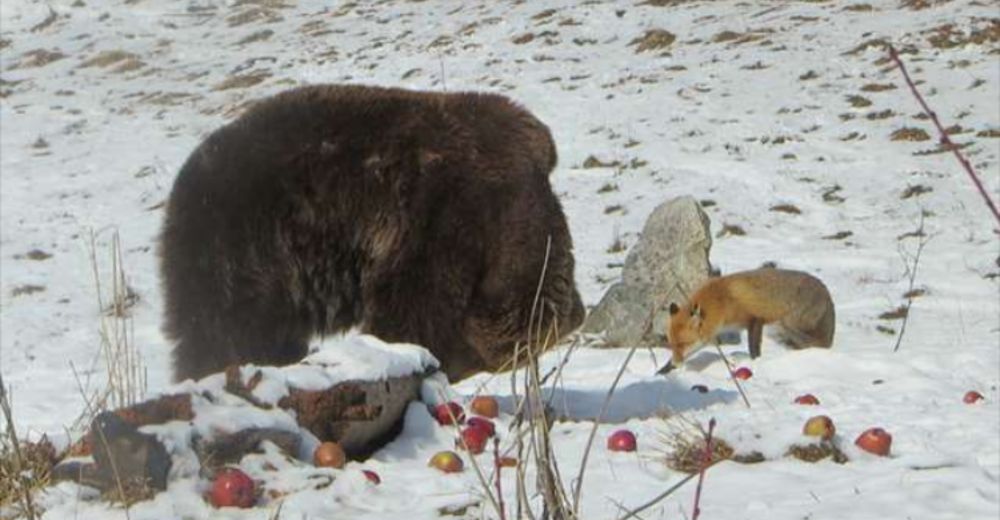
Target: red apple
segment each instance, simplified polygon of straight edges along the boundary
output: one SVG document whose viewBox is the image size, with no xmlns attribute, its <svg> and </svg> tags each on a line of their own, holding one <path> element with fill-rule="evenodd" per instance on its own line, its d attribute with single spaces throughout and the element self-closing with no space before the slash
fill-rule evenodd
<svg viewBox="0 0 1000 520">
<path fill-rule="evenodd" d="M 747 380 L 752 377 L 753 373 L 748 367 L 740 367 L 732 372 L 732 376 L 737 379 L 743 380 Z"/>
<path fill-rule="evenodd" d="M 967 404 L 971 404 L 975 403 L 980 400 L 984 399 L 984 396 L 977 391 L 971 390 L 965 394 L 963 398 L 963 402 Z"/>
<path fill-rule="evenodd" d="M 488 437 L 493 437 L 495 434 L 495 426 L 493 422 L 488 419 L 480 417 L 472 417 L 466 420 L 467 427 L 472 428 L 478 428 L 482 429 L 486 432 Z"/>
<path fill-rule="evenodd" d="M 794 404 L 807 405 L 819 405 L 820 401 L 812 394 L 805 394 L 799 396 L 794 399 Z"/>
<path fill-rule="evenodd" d="M 482 427 L 466 427 L 460 434 L 461 438 L 456 442 L 456 446 L 466 450 L 473 454 L 478 454 L 484 452 L 489 437 L 488 432 Z"/>
<path fill-rule="evenodd" d="M 451 451 L 442 451 L 435 454 L 430 460 L 428 465 L 436 468 L 445 473 L 453 473 L 462 471 L 464 465 L 462 460 L 459 455 Z"/>
<path fill-rule="evenodd" d="M 703 394 L 708 392 L 708 387 L 704 385 L 700 384 L 696 384 L 691 387 L 691 391 L 696 391 Z"/>
<path fill-rule="evenodd" d="M 235 468 L 225 468 L 216 473 L 210 495 L 211 502 L 214 507 L 231 507 L 248 508 L 253 506 L 256 500 L 255 487 L 254 481 L 244 472 Z"/>
<path fill-rule="evenodd" d="M 833 421 L 828 416 L 822 415 L 815 416 L 807 420 L 803 427 L 803 434 L 816 437 L 820 437 L 824 440 L 828 440 L 832 438 L 836 431 Z"/>
<path fill-rule="evenodd" d="M 318 446 L 314 452 L 313 461 L 315 466 L 320 467 L 343 468 L 346 462 L 346 455 L 342 447 L 337 442 L 323 442 Z"/>
<path fill-rule="evenodd" d="M 608 437 L 607 444 L 607 449 L 616 452 L 632 452 L 636 450 L 637 446 L 636 436 L 630 430 L 618 430 Z"/>
<path fill-rule="evenodd" d="M 381 480 L 378 474 L 371 470 L 363 470 L 363 473 L 367 480 L 371 482 L 376 485 L 380 484 Z"/>
<path fill-rule="evenodd" d="M 883 456 L 887 456 L 890 452 L 892 440 L 892 436 L 882 428 L 875 427 L 870 428 L 859 435 L 855 441 L 856 445 L 863 450 L 876 455 Z"/>
<path fill-rule="evenodd" d="M 440 403 L 432 409 L 432 414 L 440 425 L 462 424 L 464 421 L 465 415 L 461 406 L 454 402 Z"/>
<path fill-rule="evenodd" d="M 471 412 L 484 417 L 491 418 L 496 418 L 499 414 L 499 405 L 497 400 L 491 396 L 476 396 L 471 402 L 469 406 Z"/>
</svg>

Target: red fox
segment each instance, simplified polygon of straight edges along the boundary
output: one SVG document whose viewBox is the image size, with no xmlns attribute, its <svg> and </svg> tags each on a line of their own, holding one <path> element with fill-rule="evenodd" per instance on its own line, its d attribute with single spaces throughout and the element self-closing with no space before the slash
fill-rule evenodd
<svg viewBox="0 0 1000 520">
<path fill-rule="evenodd" d="M 721 331 L 747 329 L 750 357 L 756 359 L 760 354 L 763 325 L 776 325 L 779 340 L 795 349 L 813 346 L 827 348 L 831 346 L 835 328 L 835 310 L 829 291 L 819 279 L 804 272 L 765 267 L 709 279 L 690 297 L 690 301 L 681 307 L 671 302 L 668 329 L 668 345 L 672 352 L 672 359 L 659 373 L 665 373 L 682 364 L 686 358 L 706 344 L 712 342 Z"/>
</svg>

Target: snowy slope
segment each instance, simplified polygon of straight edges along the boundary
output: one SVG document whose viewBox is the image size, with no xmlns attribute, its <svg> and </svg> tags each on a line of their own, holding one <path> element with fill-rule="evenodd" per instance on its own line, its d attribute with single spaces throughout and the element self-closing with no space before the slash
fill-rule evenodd
<svg viewBox="0 0 1000 520">
<path fill-rule="evenodd" d="M 832 416 L 847 446 L 867 426 L 881 425 L 894 434 L 893 458 L 879 459 L 855 452 L 849 465 L 778 460 L 756 465 L 720 464 L 708 472 L 702 506 L 703 518 L 996 518 L 1000 511 L 1000 310 L 997 224 L 950 153 L 933 153 L 936 141 L 891 140 L 895 131 L 909 127 L 935 134 L 878 45 L 863 45 L 883 38 L 897 44 L 929 102 L 954 134 L 996 198 L 1000 179 L 1000 23 L 997 3 L 983 0 L 739 2 L 735 1 L 387 1 L 372 2 L 216 1 L 5 0 L 0 7 L 0 372 L 11 389 L 19 428 L 59 434 L 84 407 L 72 365 L 91 389 L 101 384 L 96 294 L 87 247 L 93 229 L 103 257 L 114 228 L 121 232 L 128 282 L 140 299 L 133 309 L 136 341 L 147 365 L 151 392 L 169 385 L 169 346 L 162 337 L 155 243 L 164 202 L 179 166 L 203 136 L 239 113 L 245 102 L 295 85 L 324 82 L 366 83 L 436 90 L 479 90 L 505 93 L 522 103 L 552 127 L 561 160 L 553 177 L 575 238 L 578 284 L 586 303 L 594 304 L 617 277 L 626 253 L 611 247 L 619 239 L 630 247 L 650 210 L 668 197 L 690 194 L 705 202 L 715 234 L 738 226 L 745 234 L 719 236 L 712 250 L 712 261 L 726 273 L 770 261 L 815 273 L 827 283 L 837 304 L 838 328 L 833 350 L 792 352 L 767 341 L 747 388 L 753 407 L 746 410 L 713 353 L 702 354 L 689 369 L 658 379 L 650 354 L 639 351 L 626 371 L 608 417 L 639 432 L 640 456 L 593 453 L 584 483 L 584 519 L 617 517 L 616 501 L 636 506 L 682 478 L 659 463 L 658 433 L 670 429 L 665 410 L 702 423 L 715 416 L 722 436 L 742 447 L 776 454 L 797 438 L 802 421 L 816 412 Z M 440 507 L 475 503 L 480 495 L 474 472 L 442 478 L 424 466 L 431 453 L 452 446 L 451 438 L 415 406 L 402 437 L 365 464 L 383 474 L 383 486 L 368 486 L 352 464 L 330 488 L 285 496 L 282 517 L 436 518 Z M 563 475 L 575 475 L 592 421 L 626 352 L 582 349 L 573 353 L 555 397 L 564 417 L 553 429 Z M 131 509 L 130 518 L 209 517 L 193 482 Z M 878 316 L 903 304 L 921 212 L 927 237 L 915 281 L 927 293 L 915 299 L 899 353 L 891 350 L 901 323 Z M 63 486 L 47 497 L 51 518 L 113 518 L 104 504 L 79 500 L 75 486 Z M 690 516 L 693 485 L 672 496 L 645 518 Z M 509 397 L 509 378 L 482 375 L 453 387 L 467 397 L 480 388 Z M 641 36 L 655 28 L 676 36 L 669 47 L 641 51 Z M 279 500 L 266 499 L 257 511 L 216 513 L 227 518 L 266 518 Z M 794 395 L 814 392 L 824 402 L 818 410 L 790 405 Z M 964 406 L 960 396 L 972 388 L 985 394 L 985 404 Z M 694 382 L 710 386 L 705 396 L 688 392 Z M 743 349 L 732 349 L 737 362 L 747 364 Z M 552 366 L 566 350 L 545 357 Z"/>
</svg>

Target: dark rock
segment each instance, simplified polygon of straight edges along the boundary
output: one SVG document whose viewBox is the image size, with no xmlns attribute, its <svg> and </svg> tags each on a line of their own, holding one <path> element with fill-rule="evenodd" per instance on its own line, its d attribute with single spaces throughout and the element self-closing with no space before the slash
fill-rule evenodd
<svg viewBox="0 0 1000 520">
<path fill-rule="evenodd" d="M 149 491 L 165 490 L 167 486 L 167 478 L 171 464 L 171 459 L 164 446 L 155 436 L 139 432 L 137 428 L 113 413 L 105 412 L 97 416 L 92 422 L 89 435 L 96 467 L 93 474 L 87 474 L 93 485 L 104 491 L 123 491 L 125 496 L 121 498 L 127 501 L 129 496 L 148 495 Z"/>
</svg>

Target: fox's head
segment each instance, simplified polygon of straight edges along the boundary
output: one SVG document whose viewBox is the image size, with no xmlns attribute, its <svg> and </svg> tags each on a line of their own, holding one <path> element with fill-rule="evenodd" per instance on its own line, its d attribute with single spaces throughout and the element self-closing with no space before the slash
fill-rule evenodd
<svg viewBox="0 0 1000 520">
<path fill-rule="evenodd" d="M 672 352 L 671 362 L 668 366 L 676 367 L 682 365 L 685 359 L 704 345 L 702 330 L 703 324 L 703 312 L 699 304 L 686 304 L 680 307 L 675 303 L 671 303 L 669 309 L 670 316 L 667 331 L 668 347 Z"/>
</svg>

